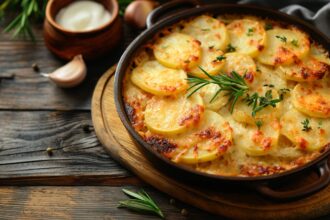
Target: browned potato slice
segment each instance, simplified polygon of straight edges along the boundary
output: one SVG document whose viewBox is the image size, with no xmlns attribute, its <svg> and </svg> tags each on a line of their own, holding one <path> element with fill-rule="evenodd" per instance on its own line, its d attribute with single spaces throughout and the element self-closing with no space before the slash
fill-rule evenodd
<svg viewBox="0 0 330 220">
<path fill-rule="evenodd" d="M 159 62 L 165 66 L 170 68 L 181 69 L 190 69 L 196 66 L 200 62 L 202 50 L 201 49 L 200 42 L 191 36 L 185 34 L 179 33 L 172 33 L 170 34 L 158 39 L 154 45 L 154 55 Z"/>
<path fill-rule="evenodd" d="M 330 82 L 328 79 L 327 81 L 317 82 L 309 83 L 311 84 L 305 83 L 297 84 L 292 93 L 292 102 L 295 108 L 301 112 L 312 117 L 323 118 L 330 118 Z"/>
</svg>

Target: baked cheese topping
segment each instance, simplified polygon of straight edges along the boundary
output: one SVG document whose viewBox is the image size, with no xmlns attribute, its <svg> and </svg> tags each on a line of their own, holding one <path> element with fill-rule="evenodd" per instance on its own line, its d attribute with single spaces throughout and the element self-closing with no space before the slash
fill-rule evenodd
<svg viewBox="0 0 330 220">
<path fill-rule="evenodd" d="M 124 79 L 123 97 L 129 118 L 134 128 L 144 140 L 162 155 L 172 161 L 209 174 L 228 176 L 255 176 L 270 175 L 286 171 L 305 164 L 319 156 L 330 147 L 330 63 L 329 52 L 325 50 L 306 33 L 296 27 L 271 20 L 252 16 L 232 15 L 213 16 L 203 15 L 183 21 L 165 29 L 139 50 L 132 61 Z"/>
</svg>

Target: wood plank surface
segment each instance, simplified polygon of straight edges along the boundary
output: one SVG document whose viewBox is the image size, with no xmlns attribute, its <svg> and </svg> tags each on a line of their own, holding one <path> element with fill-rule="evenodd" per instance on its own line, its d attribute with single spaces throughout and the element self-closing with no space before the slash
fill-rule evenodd
<svg viewBox="0 0 330 220">
<path fill-rule="evenodd" d="M 118 202 L 128 198 L 120 191 L 123 187 L 135 191 L 139 190 L 140 188 L 125 185 L 121 187 L 23 187 L 0 187 L 0 220 L 42 220 L 46 219 L 53 220 L 57 220 L 61 219 L 66 220 L 76 219 L 83 220 L 99 219 L 106 220 L 129 220 L 160 219 L 157 217 L 137 213 L 124 209 L 117 209 Z M 183 204 L 176 200 L 174 204 L 170 204 L 170 197 L 151 188 L 145 187 L 146 192 L 156 201 L 164 213 L 167 220 L 173 219 L 178 220 L 192 219 L 193 220 L 205 219 L 209 220 L 224 219 L 220 217 L 215 217 L 199 210 Z M 188 215 L 182 215 L 180 211 L 184 208 L 188 211 Z"/>
<path fill-rule="evenodd" d="M 109 176 L 119 178 L 125 178 L 131 176 L 128 172 L 111 159 L 100 144 L 93 130 L 90 113 L 88 112 L 76 112 L 30 111 L 0 111 L 0 185 L 5 179 L 26 177 L 24 179 L 33 177 L 36 182 L 36 177 L 71 176 L 72 181 L 66 180 L 67 184 L 79 182 L 74 180 L 78 176 L 84 176 L 92 178 L 96 176 Z M 46 151 L 49 146 L 53 149 L 52 156 L 49 156 Z M 48 184 L 56 184 L 56 182 L 48 181 Z"/>
<path fill-rule="evenodd" d="M 38 109 L 49 110 L 90 110 L 91 98 L 96 83 L 100 76 L 111 66 L 118 61 L 124 49 L 138 33 L 125 25 L 124 31 L 125 35 L 125 41 L 114 50 L 110 52 L 103 58 L 87 63 L 88 70 L 86 80 L 80 86 L 70 89 L 65 89 L 59 88 L 44 77 L 34 71 L 31 66 L 35 63 L 39 66 L 41 72 L 49 73 L 66 63 L 50 53 L 44 44 L 42 34 L 42 25 L 35 26 L 34 30 L 36 34 L 36 42 L 29 41 L 21 39 L 12 39 L 9 34 L 3 34 L 3 26 L 0 25 L 0 77 L 5 75 L 16 74 L 14 79 L 3 80 L 0 84 L 0 109 L 11 109 L 34 110 Z"/>
</svg>

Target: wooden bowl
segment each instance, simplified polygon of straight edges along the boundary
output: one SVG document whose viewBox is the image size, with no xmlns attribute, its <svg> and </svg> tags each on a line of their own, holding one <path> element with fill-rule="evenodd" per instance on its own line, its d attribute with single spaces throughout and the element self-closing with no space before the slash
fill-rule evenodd
<svg viewBox="0 0 330 220">
<path fill-rule="evenodd" d="M 72 59 L 75 55 L 82 54 L 85 60 L 92 60 L 102 56 L 118 45 L 122 35 L 122 23 L 119 17 L 119 8 L 117 0 L 95 0 L 102 4 L 111 14 L 111 20 L 99 28 L 88 31 L 73 31 L 65 29 L 55 22 L 55 17 L 59 11 L 61 9 L 75 0 L 49 0 L 46 9 L 46 17 L 44 23 L 44 38 L 45 44 L 49 50 L 59 57 L 66 60 Z"/>
</svg>

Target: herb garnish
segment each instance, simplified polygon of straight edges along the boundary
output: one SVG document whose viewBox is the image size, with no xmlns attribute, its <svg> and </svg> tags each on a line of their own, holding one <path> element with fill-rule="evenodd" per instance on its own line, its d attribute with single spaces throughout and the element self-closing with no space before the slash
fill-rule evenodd
<svg viewBox="0 0 330 220">
<path fill-rule="evenodd" d="M 219 55 L 221 56 L 217 56 L 216 59 L 217 61 L 221 61 L 227 58 L 223 55 Z"/>
<path fill-rule="evenodd" d="M 254 29 L 253 28 L 249 28 L 247 34 L 247 36 L 252 36 L 253 35 Z"/>
<path fill-rule="evenodd" d="M 259 131 L 260 129 L 263 124 L 264 123 L 260 120 L 257 120 L 255 123 L 258 128 Z"/>
<path fill-rule="evenodd" d="M 236 50 L 236 48 L 230 44 L 228 44 L 226 50 L 228 52 L 235 52 Z"/>
<path fill-rule="evenodd" d="M 300 123 L 304 126 L 303 127 L 302 131 L 308 132 L 308 131 L 312 129 L 312 128 L 309 123 L 310 123 L 309 119 L 306 118 L 305 120 Z"/>
<path fill-rule="evenodd" d="M 252 106 L 252 116 L 254 117 L 258 111 L 259 111 L 267 107 L 268 106 L 276 107 L 276 104 L 281 101 L 282 101 L 281 97 L 277 99 L 273 99 L 272 92 L 272 90 L 268 90 L 267 92 L 266 90 L 265 96 L 259 96 L 258 92 L 257 94 L 256 92 L 251 95 L 247 94 L 245 101 L 247 102 L 248 106 Z"/>
<path fill-rule="evenodd" d="M 153 214 L 157 215 L 162 218 L 164 218 L 164 216 L 162 212 L 158 206 L 156 204 L 144 190 L 140 190 L 142 191 L 136 193 L 128 190 L 123 188 L 123 192 L 127 195 L 133 198 L 119 202 L 119 208 L 126 208 L 139 212 L 144 212 Z"/>
<path fill-rule="evenodd" d="M 269 30 L 273 29 L 273 25 L 269 23 L 266 23 L 264 27 L 266 31 Z"/>
<path fill-rule="evenodd" d="M 210 29 L 208 28 L 204 28 L 200 30 L 204 31 L 210 31 Z"/>
<path fill-rule="evenodd" d="M 291 44 L 296 47 L 300 46 L 298 44 L 298 40 L 294 39 L 295 40 L 291 40 Z"/>
<path fill-rule="evenodd" d="M 248 87 L 243 77 L 233 70 L 229 75 L 225 74 L 221 74 L 214 76 L 211 75 L 207 72 L 201 67 L 199 67 L 202 71 L 209 79 L 206 79 L 194 76 L 189 76 L 187 80 L 191 84 L 192 84 L 188 89 L 188 91 L 194 89 L 188 96 L 189 97 L 199 90 L 200 89 L 209 84 L 215 84 L 219 86 L 219 88 L 210 101 L 211 102 L 215 99 L 220 92 L 224 91 L 229 98 L 230 108 L 230 112 L 233 112 L 233 109 L 239 97 L 243 96 L 248 89 Z"/>
<path fill-rule="evenodd" d="M 262 86 L 267 87 L 274 88 L 274 85 L 272 84 L 265 84 Z"/>
<path fill-rule="evenodd" d="M 318 123 L 318 128 L 321 129 L 321 127 L 323 123 L 324 122 L 320 121 Z"/>
<path fill-rule="evenodd" d="M 4 14 L 6 10 L 15 9 L 18 13 L 17 15 L 9 24 L 4 30 L 4 32 L 12 32 L 12 36 L 15 37 L 20 36 L 28 38 L 35 40 L 31 25 L 31 21 L 35 19 L 39 19 L 40 20 L 44 17 L 47 0 L 37 1 L 39 0 L 28 0 L 20 1 L 8 0 L 4 0 L 0 5 L 0 20 Z"/>
<path fill-rule="evenodd" d="M 286 88 L 282 88 L 278 90 L 279 94 L 281 99 L 283 99 L 285 94 L 291 91 L 289 90 L 291 89 Z"/>
<path fill-rule="evenodd" d="M 275 37 L 281 40 L 281 41 L 286 43 L 287 42 L 287 38 L 284 36 L 275 35 L 277 36 Z"/>
</svg>

